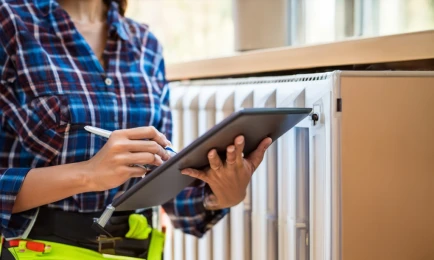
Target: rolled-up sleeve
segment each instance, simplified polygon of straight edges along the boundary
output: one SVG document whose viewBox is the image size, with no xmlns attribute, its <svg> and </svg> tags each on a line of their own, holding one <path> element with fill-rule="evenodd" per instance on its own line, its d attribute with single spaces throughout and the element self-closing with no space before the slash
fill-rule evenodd
<svg viewBox="0 0 434 260">
<path fill-rule="evenodd" d="M 33 219 L 35 218 L 38 209 L 34 209 L 16 214 L 11 214 L 18 194 L 21 188 L 26 176 L 30 169 L 26 168 L 10 168 L 8 169 L 0 169 L 0 222 L 2 235 L 6 238 L 11 238 L 22 237 Z"/>
<path fill-rule="evenodd" d="M 211 211 L 205 209 L 203 204 L 204 198 L 210 191 L 209 186 L 203 182 L 198 181 L 197 185 L 187 187 L 174 199 L 170 201 L 163 206 L 171 221 L 175 228 L 181 229 L 185 233 L 193 235 L 197 237 L 201 237 L 210 229 L 229 212 L 229 209 L 224 209 Z"/>
<path fill-rule="evenodd" d="M 12 166 L 6 161 L 2 161 L 0 171 L 0 232 L 6 239 L 23 237 L 32 220 L 36 218 L 37 209 L 33 209 L 28 211 L 12 214 L 12 212 L 17 196 L 28 173 L 32 169 L 28 168 L 5 168 Z M 9 135 L 5 127 L 7 120 L 14 121 L 11 118 L 20 113 L 17 109 L 17 99 L 13 94 L 14 92 L 9 88 L 6 85 L 13 76 L 15 72 L 11 67 L 5 66 L 6 62 L 11 60 L 3 48 L 4 42 L 0 41 L 0 131 L 1 135 Z M 11 34 L 12 30 L 12 20 L 4 16 L 4 9 L 0 8 L 0 16 L 5 22 L 0 30 L 2 40 L 8 39 L 6 31 Z M 8 154 L 9 160 L 20 160 L 19 154 L 9 149 L 12 145 L 10 142 L 6 142 L 0 136 L 0 146 L 5 147 L 2 152 Z M 29 132 L 29 136 L 33 133 Z"/>
</svg>

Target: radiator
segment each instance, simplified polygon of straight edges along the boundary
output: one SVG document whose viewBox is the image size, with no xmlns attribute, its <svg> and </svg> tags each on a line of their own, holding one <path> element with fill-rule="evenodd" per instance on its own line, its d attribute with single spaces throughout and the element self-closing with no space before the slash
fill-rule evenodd
<svg viewBox="0 0 434 260">
<path fill-rule="evenodd" d="M 241 260 L 288 259 L 292 260 L 315 259 L 329 259 L 332 250 L 331 239 L 332 235 L 331 180 L 331 133 L 330 129 L 339 118 L 332 114 L 331 104 L 335 86 L 333 73 L 324 73 L 294 76 L 207 80 L 171 83 L 171 107 L 173 114 L 173 144 L 179 151 L 220 121 L 235 111 L 245 108 L 258 107 L 310 107 L 320 115 L 320 120 L 314 125 L 310 118 L 305 119 L 279 139 L 269 148 L 263 161 L 254 174 L 244 201 L 231 209 L 230 213 L 202 238 L 198 239 L 167 226 L 167 236 L 164 253 L 164 260 Z M 309 231 L 315 228 L 315 234 Z"/>
<path fill-rule="evenodd" d="M 167 228 L 167 237 L 164 252 L 164 260 L 337 260 L 394 259 L 398 260 L 415 259 L 434 259 L 434 250 L 430 241 L 434 241 L 434 210 L 426 205 L 432 205 L 434 177 L 432 167 L 432 156 L 434 121 L 428 119 L 434 96 L 434 72 L 376 72 L 332 71 L 334 72 L 277 77 L 265 77 L 175 82 L 171 83 L 171 104 L 174 126 L 174 145 L 180 150 L 230 114 L 240 109 L 254 107 L 309 107 L 320 117 L 316 123 L 308 117 L 280 138 L 269 148 L 263 161 L 254 174 L 243 202 L 231 209 L 229 214 L 202 238 L 197 239 L 172 228 L 166 216 L 164 224 Z"/>
</svg>

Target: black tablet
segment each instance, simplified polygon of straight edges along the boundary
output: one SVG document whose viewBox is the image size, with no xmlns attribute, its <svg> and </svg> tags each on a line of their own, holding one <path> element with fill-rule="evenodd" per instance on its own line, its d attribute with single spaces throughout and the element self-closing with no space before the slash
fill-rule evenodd
<svg viewBox="0 0 434 260">
<path fill-rule="evenodd" d="M 246 156 L 255 149 L 264 138 L 271 137 L 273 142 L 297 124 L 311 113 L 311 108 L 253 108 L 249 109 L 245 109 L 235 112 L 205 133 L 163 164 L 149 173 L 141 180 L 112 202 L 111 206 L 114 211 L 121 211 L 132 210 L 151 207 L 163 204 L 173 198 L 178 194 L 187 186 L 192 184 L 195 179 L 181 174 L 181 170 L 187 168 L 193 168 L 200 169 L 208 166 L 207 154 L 211 149 L 215 148 L 224 161 L 225 157 L 226 147 L 233 143 L 235 138 L 239 135 L 244 135 L 245 139 L 245 144 L 244 155 Z"/>
</svg>

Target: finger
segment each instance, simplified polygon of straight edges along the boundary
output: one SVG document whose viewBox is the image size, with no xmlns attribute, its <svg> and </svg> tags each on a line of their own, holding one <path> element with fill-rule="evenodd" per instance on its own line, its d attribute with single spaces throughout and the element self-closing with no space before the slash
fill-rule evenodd
<svg viewBox="0 0 434 260">
<path fill-rule="evenodd" d="M 124 167 L 123 165 L 122 171 L 125 172 L 126 175 L 127 173 L 130 178 L 135 177 L 140 177 L 144 175 L 144 174 L 148 171 L 144 168 L 129 166 L 125 165 Z"/>
<path fill-rule="evenodd" d="M 199 179 L 205 182 L 208 182 L 209 180 L 207 173 L 203 171 L 196 170 L 196 169 L 189 168 L 181 170 L 181 173 L 188 176 Z"/>
<path fill-rule="evenodd" d="M 223 166 L 223 164 L 215 149 L 212 149 L 208 154 L 208 159 L 210 164 L 210 168 L 215 171 L 219 171 Z"/>
<path fill-rule="evenodd" d="M 153 141 L 134 140 L 130 140 L 128 143 L 128 151 L 133 152 L 147 152 L 159 155 L 164 161 L 169 160 L 170 156 L 166 150 L 160 145 L 157 142 Z"/>
<path fill-rule="evenodd" d="M 143 165 L 148 164 L 152 165 L 159 166 L 163 163 L 163 161 L 160 156 L 157 155 L 152 153 L 144 152 L 138 152 L 136 153 L 131 153 L 126 160 L 126 165 L 138 164 Z"/>
<path fill-rule="evenodd" d="M 162 133 L 166 139 L 168 143 L 168 146 L 171 147 L 173 146 L 172 142 L 168 139 L 166 133 Z"/>
<path fill-rule="evenodd" d="M 249 160 L 252 164 L 255 170 L 257 168 L 263 159 L 265 153 L 267 148 L 271 145 L 272 141 L 272 139 L 270 138 L 265 138 L 265 139 L 261 141 L 261 142 L 255 150 L 248 156 L 247 160 Z"/>
<path fill-rule="evenodd" d="M 141 177 L 147 173 L 147 170 L 139 167 L 128 167 L 130 168 L 129 171 L 131 178 L 140 177 Z"/>
<path fill-rule="evenodd" d="M 231 145 L 227 147 L 226 156 L 226 162 L 229 168 L 234 168 L 236 161 L 235 145 Z"/>
<path fill-rule="evenodd" d="M 131 140 L 123 138 L 115 138 L 111 140 L 111 149 L 117 153 L 121 153 L 126 151 L 133 152 L 149 152 L 154 154 L 158 154 L 164 161 L 170 158 L 169 153 L 160 145 L 156 141 L 136 140 Z"/>
<path fill-rule="evenodd" d="M 244 137 L 245 136 L 239 136 L 235 138 L 235 146 L 236 162 L 238 166 L 241 166 L 243 163 L 243 152 L 245 144 Z"/>
<path fill-rule="evenodd" d="M 170 143 L 167 139 L 165 135 L 158 131 L 155 127 L 151 126 L 149 127 L 140 127 L 122 130 L 127 138 L 132 140 L 149 139 L 154 141 L 164 147 L 170 145 Z"/>
</svg>

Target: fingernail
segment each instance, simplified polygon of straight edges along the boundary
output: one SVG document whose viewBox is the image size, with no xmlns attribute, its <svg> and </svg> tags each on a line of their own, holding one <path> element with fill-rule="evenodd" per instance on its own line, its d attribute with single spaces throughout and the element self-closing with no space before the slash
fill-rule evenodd
<svg viewBox="0 0 434 260">
<path fill-rule="evenodd" d="M 163 164 L 163 160 L 159 155 L 155 154 L 156 159 L 156 163 L 158 166 Z"/>
<path fill-rule="evenodd" d="M 227 149 L 228 152 L 234 152 L 235 149 L 234 146 L 229 146 Z"/>
<path fill-rule="evenodd" d="M 188 170 L 182 170 L 181 173 L 185 175 L 189 175 L 190 173 L 190 171 Z"/>
<path fill-rule="evenodd" d="M 214 156 L 214 151 L 210 151 L 212 152 L 209 152 L 208 156 L 209 158 L 213 158 Z"/>
<path fill-rule="evenodd" d="M 238 144 L 242 144 L 244 141 L 244 137 L 242 136 L 241 135 L 238 139 L 237 145 Z"/>
</svg>

